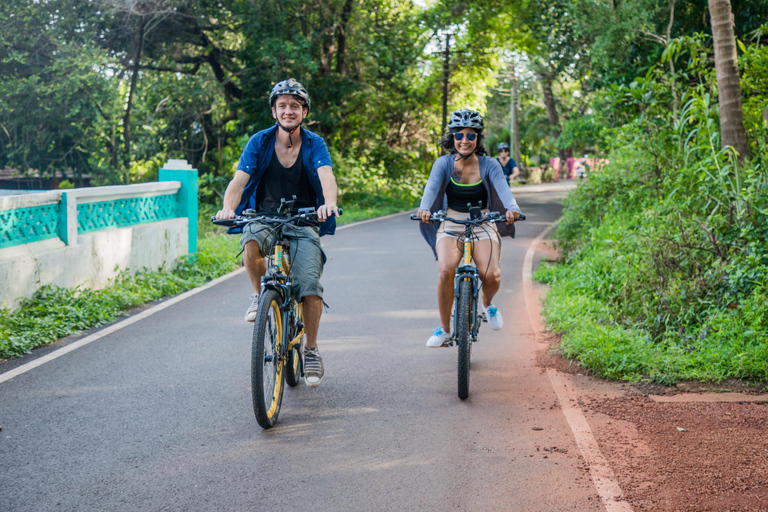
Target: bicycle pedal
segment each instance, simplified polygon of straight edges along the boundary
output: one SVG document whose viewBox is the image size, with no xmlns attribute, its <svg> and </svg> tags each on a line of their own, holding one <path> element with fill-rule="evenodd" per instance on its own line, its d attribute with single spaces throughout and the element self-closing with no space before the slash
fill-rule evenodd
<svg viewBox="0 0 768 512">
<path fill-rule="evenodd" d="M 452 347 L 454 343 L 453 342 L 452 340 L 449 340 L 445 342 L 440 346 L 442 347 L 449 348 L 447 347 Z"/>
<path fill-rule="evenodd" d="M 480 315 L 479 315 L 482 321 L 487 323 L 488 321 L 486 317 L 485 313 L 480 313 Z"/>
</svg>

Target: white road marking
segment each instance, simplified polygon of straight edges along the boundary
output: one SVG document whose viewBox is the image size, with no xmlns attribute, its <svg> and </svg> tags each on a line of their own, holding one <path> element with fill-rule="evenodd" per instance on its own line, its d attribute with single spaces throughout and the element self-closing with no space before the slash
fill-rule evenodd
<svg viewBox="0 0 768 512">
<path fill-rule="evenodd" d="M 548 370 L 547 374 L 557 397 L 564 415 L 571 429 L 576 442 L 582 455 L 589 467 L 590 475 L 599 496 L 607 512 L 633 512 L 630 504 L 623 500 L 623 495 L 620 487 L 610 466 L 600 450 L 582 410 L 578 405 L 578 399 L 568 384 L 568 378 L 553 370 Z M 538 339 L 538 333 L 534 320 L 534 314 L 530 308 L 536 306 L 529 303 L 529 296 L 533 296 L 532 289 L 532 268 L 535 251 L 534 247 L 547 236 L 554 225 L 550 225 L 529 246 L 525 256 L 523 268 L 523 281 L 524 297 L 532 331 Z"/>
<path fill-rule="evenodd" d="M 195 288 L 117 323 L 39 358 L 22 365 L 0 375 L 0 383 L 4 382 L 62 356 L 81 347 L 115 332 L 156 313 L 189 297 L 203 291 L 244 272 L 245 268 L 241 267 L 202 286 Z"/>
</svg>

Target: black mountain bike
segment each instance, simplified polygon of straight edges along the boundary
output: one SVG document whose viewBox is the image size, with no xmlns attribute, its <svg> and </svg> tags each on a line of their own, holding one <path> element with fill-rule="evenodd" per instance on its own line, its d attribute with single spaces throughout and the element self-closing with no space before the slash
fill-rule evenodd
<svg viewBox="0 0 768 512">
<path fill-rule="evenodd" d="M 293 298 L 292 291 L 293 285 L 291 274 L 290 240 L 283 235 L 283 227 L 287 225 L 299 225 L 302 221 L 317 219 L 315 208 L 302 208 L 294 210 L 295 197 L 290 202 L 282 198 L 277 217 L 257 216 L 254 210 L 245 210 L 242 215 L 232 219 L 212 220 L 216 225 L 243 227 L 253 221 L 271 225 L 276 235 L 267 262 L 267 273 L 261 279 L 261 287 L 252 340 L 251 375 L 252 400 L 255 417 L 261 427 L 267 429 L 275 425 L 279 414 L 285 382 L 292 387 L 296 386 L 304 375 L 302 357 L 305 340 L 302 305 Z M 342 211 L 339 207 L 339 216 Z"/>
<path fill-rule="evenodd" d="M 455 219 L 448 217 L 445 211 L 439 211 L 432 214 L 429 220 L 436 223 L 448 221 L 464 226 L 463 241 L 464 245 L 463 260 L 463 265 L 458 266 L 455 271 L 454 294 L 454 317 L 453 334 L 448 343 L 450 347 L 455 341 L 458 346 L 458 397 L 463 400 L 469 396 L 469 376 L 471 352 L 471 346 L 477 339 L 481 321 L 487 321 L 483 314 L 478 312 L 478 303 L 480 284 L 477 268 L 472 262 L 473 229 L 486 223 L 501 222 L 506 220 L 505 216 L 498 212 L 488 212 L 483 217 L 480 206 L 469 206 L 470 212 L 470 219 Z M 411 214 L 411 220 L 420 220 L 417 215 Z M 525 220 L 525 216 L 521 214 L 516 221 Z"/>
</svg>

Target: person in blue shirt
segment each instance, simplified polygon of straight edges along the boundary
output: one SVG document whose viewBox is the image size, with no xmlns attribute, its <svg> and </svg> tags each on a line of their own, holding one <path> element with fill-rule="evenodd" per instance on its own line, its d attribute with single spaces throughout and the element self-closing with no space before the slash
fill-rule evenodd
<svg viewBox="0 0 768 512">
<path fill-rule="evenodd" d="M 508 184 L 520 175 L 520 171 L 515 161 L 510 156 L 510 151 L 509 144 L 502 142 L 497 145 L 497 149 L 499 155 L 497 159 L 502 167 L 504 175 Z"/>
<path fill-rule="evenodd" d="M 301 126 L 309 112 L 311 101 L 306 89 L 297 81 L 293 78 L 277 83 L 271 91 L 269 102 L 276 125 L 252 136 L 242 153 L 237 169 L 225 192 L 223 206 L 216 214 L 216 219 L 231 219 L 246 209 L 253 209 L 259 214 L 276 215 L 282 198 L 288 199 L 296 196 L 295 208 L 316 207 L 319 221 L 316 225 L 284 227 L 284 234 L 297 242 L 292 248 L 292 274 L 297 301 L 301 299 L 306 333 L 306 342 L 303 357 L 306 384 L 311 387 L 318 386 L 323 379 L 324 371 L 323 359 L 317 347 L 317 335 L 323 306 L 321 277 L 326 259 L 319 240 L 319 236 L 335 233 L 335 218 L 338 214 L 337 201 L 337 186 L 328 149 L 323 138 Z M 249 322 L 255 321 L 262 276 L 266 273 L 267 265 L 264 255 L 269 253 L 274 235 L 269 225 L 253 222 L 246 226 L 241 237 L 244 264 L 254 290 L 245 318 Z"/>
</svg>

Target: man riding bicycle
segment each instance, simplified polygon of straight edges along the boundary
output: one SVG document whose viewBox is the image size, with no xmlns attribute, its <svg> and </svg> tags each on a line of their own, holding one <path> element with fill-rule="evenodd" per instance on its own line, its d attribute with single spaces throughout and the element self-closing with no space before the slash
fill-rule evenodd
<svg viewBox="0 0 768 512">
<path fill-rule="evenodd" d="M 305 382 L 310 387 L 319 386 L 324 376 L 323 360 L 317 347 L 317 334 L 323 306 L 321 277 L 326 259 L 319 240 L 320 236 L 335 233 L 335 217 L 338 213 L 337 203 L 337 187 L 327 146 L 321 137 L 301 126 L 308 113 L 311 101 L 305 88 L 293 78 L 277 83 L 271 91 L 269 102 L 276 125 L 252 136 L 242 153 L 237 169 L 225 192 L 223 208 L 216 213 L 216 219 L 231 219 L 248 209 L 253 209 L 260 215 L 276 216 L 282 199 L 290 200 L 295 196 L 294 208 L 316 207 L 319 222 L 309 222 L 301 226 L 286 226 L 283 232 L 291 241 L 292 266 L 291 270 L 296 298 L 301 301 L 306 332 L 306 344 L 303 355 Z M 252 222 L 244 228 L 241 238 L 244 263 L 255 293 L 250 297 L 251 303 L 244 318 L 251 323 L 255 320 L 262 275 L 266 273 L 267 265 L 264 255 L 269 255 L 274 236 L 273 228 L 264 223 Z M 238 228 L 230 228 L 231 233 L 238 232 Z"/>
<path fill-rule="evenodd" d="M 520 171 L 514 159 L 510 157 L 510 151 L 509 144 L 502 142 L 497 145 L 498 157 L 497 159 L 502 167 L 504 175 L 508 185 L 520 175 Z"/>
</svg>

